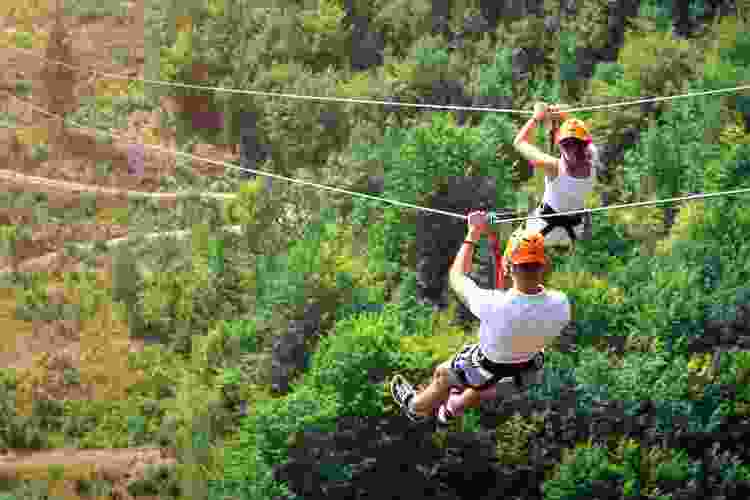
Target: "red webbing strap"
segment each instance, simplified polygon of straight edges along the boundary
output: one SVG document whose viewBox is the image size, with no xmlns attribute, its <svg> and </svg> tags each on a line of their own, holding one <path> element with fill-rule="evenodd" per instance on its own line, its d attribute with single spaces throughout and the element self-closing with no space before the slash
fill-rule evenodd
<svg viewBox="0 0 750 500">
<path fill-rule="evenodd" d="M 550 123 L 550 136 L 549 140 L 550 142 L 549 146 L 550 150 L 550 154 L 554 155 L 555 143 L 555 139 L 557 131 L 561 124 L 559 119 L 553 118 Z"/>
<path fill-rule="evenodd" d="M 494 254 L 495 258 L 495 285 L 497 289 L 502 289 L 504 284 L 505 277 L 504 274 L 504 270 L 502 264 L 502 254 L 500 250 L 499 239 L 496 237 L 490 239 L 491 250 Z"/>
</svg>

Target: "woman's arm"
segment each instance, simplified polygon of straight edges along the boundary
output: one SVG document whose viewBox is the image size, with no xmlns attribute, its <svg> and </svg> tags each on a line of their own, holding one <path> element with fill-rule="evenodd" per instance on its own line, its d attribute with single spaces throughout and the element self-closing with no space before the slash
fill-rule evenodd
<svg viewBox="0 0 750 500">
<path fill-rule="evenodd" d="M 524 126 L 519 132 L 514 141 L 514 147 L 521 155 L 535 167 L 540 168 L 544 168 L 546 175 L 552 178 L 556 177 L 558 173 L 558 159 L 541 151 L 541 150 L 529 142 L 529 136 L 531 132 L 540 118 L 535 114 Z"/>
</svg>

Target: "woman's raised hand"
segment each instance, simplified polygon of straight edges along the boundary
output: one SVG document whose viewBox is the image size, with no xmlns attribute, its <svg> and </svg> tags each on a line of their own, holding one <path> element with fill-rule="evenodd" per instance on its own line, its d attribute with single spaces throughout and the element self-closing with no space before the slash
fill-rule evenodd
<svg viewBox="0 0 750 500">
<path fill-rule="evenodd" d="M 534 107 L 534 119 L 538 121 L 544 120 L 549 108 L 547 104 L 543 102 L 537 102 Z"/>
<path fill-rule="evenodd" d="M 568 114 L 562 110 L 568 106 L 561 104 L 556 104 L 548 107 L 547 112 L 556 116 L 565 121 L 568 117 Z"/>
</svg>

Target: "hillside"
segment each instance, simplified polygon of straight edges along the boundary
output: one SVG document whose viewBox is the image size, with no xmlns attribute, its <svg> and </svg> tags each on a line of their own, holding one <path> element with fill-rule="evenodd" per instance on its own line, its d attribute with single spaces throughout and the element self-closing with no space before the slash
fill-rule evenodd
<svg viewBox="0 0 750 500">
<path fill-rule="evenodd" d="M 574 306 L 574 320 L 547 353 L 543 382 L 520 395 L 503 382 L 498 398 L 468 411 L 448 433 L 413 424 L 393 405 L 388 384 L 396 373 L 426 385 L 436 365 L 476 338 L 478 320 L 447 290 L 447 271 L 464 237 L 465 220 L 450 216 L 479 208 L 525 214 L 540 201 L 544 181 L 511 146 L 535 101 L 568 104 L 591 128 L 603 162 L 589 208 L 750 187 L 750 92 L 741 90 L 622 105 L 646 97 L 670 97 L 750 84 L 750 39 L 745 2 L 636 0 L 540 1 L 318 0 L 261 8 L 243 0 L 124 2 L 8 0 L 2 7 L 0 46 L 1 237 L 0 376 L 0 498 L 351 499 L 358 498 L 523 499 L 750 499 L 750 358 L 749 213 L 746 194 L 594 212 L 592 235 L 572 252 L 555 251 L 547 286 L 566 292 Z M 491 253 L 483 242 L 477 250 L 472 276 L 482 287 L 494 287 Z M 493 227 L 504 241 L 514 226 L 502 222 Z M 490 108 L 485 110 L 439 110 L 427 105 Z M 535 139 L 547 150 L 550 140 L 541 130 Z"/>
</svg>

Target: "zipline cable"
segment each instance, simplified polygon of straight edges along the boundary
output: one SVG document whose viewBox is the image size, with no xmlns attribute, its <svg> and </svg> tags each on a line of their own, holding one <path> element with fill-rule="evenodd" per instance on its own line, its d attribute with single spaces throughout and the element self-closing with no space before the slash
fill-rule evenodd
<svg viewBox="0 0 750 500">
<path fill-rule="evenodd" d="M 104 73 L 59 61 L 52 60 L 34 53 L 30 50 L 13 47 L 7 47 L 13 50 L 28 53 L 34 57 L 56 64 L 109 78 L 143 82 L 157 85 L 179 87 L 192 89 L 216 91 L 270 97 L 279 97 L 296 99 L 364 104 L 376 104 L 383 105 L 456 110 L 469 111 L 489 111 L 532 115 L 534 112 L 509 109 L 493 108 L 481 108 L 466 106 L 438 105 L 382 101 L 366 99 L 341 98 L 333 97 L 311 96 L 270 92 L 206 86 L 132 77 Z"/>
<path fill-rule="evenodd" d="M 185 157 L 196 160 L 203 161 L 217 165 L 257 174 L 269 177 L 310 186 L 329 191 L 338 192 L 368 199 L 406 207 L 453 217 L 465 220 L 468 216 L 420 206 L 370 195 L 333 187 L 323 185 L 311 182 L 270 173 L 236 166 L 225 162 L 203 158 L 184 152 L 163 148 L 159 146 L 147 144 L 143 144 L 143 146 L 162 152 L 179 155 Z M 26 100 L 2 89 L 2 92 L 30 106 L 41 113 L 54 118 L 65 119 L 61 116 L 43 109 Z M 103 131 L 99 129 L 93 129 L 82 125 L 72 120 L 65 120 L 78 128 L 85 129 Z M 131 141 L 114 134 L 108 131 L 109 136 L 117 139 Z"/>
<path fill-rule="evenodd" d="M 591 213 L 615 209 L 640 207 L 694 200 L 716 197 L 727 196 L 746 193 L 750 192 L 750 188 L 745 188 L 741 189 L 709 193 L 703 193 L 686 196 L 647 201 L 605 206 L 601 207 L 556 213 L 542 216 L 533 216 L 503 219 L 496 222 L 498 223 L 506 223 L 536 219 L 545 219 L 551 217 L 555 217 Z"/>
<path fill-rule="evenodd" d="M 32 50 L 15 47 L 6 47 L 14 50 L 28 54 L 51 63 L 65 66 L 71 69 L 76 69 L 110 78 L 144 82 L 157 85 L 178 87 L 272 97 L 278 97 L 309 100 L 364 104 L 376 104 L 390 106 L 397 106 L 468 111 L 511 113 L 526 115 L 533 115 L 533 111 L 483 107 L 443 105 L 424 104 L 382 101 L 366 99 L 359 99 L 301 95 L 227 88 L 223 87 L 211 87 L 198 85 L 147 79 L 111 74 L 68 64 L 64 62 L 52 60 L 37 54 Z M 750 84 L 735 87 L 679 94 L 671 96 L 653 97 L 608 104 L 567 108 L 561 111 L 569 113 L 599 110 L 655 102 L 723 93 L 730 93 L 745 90 L 750 90 Z"/>
<path fill-rule="evenodd" d="M 469 216 L 456 213 L 439 210 L 366 194 L 328 186 L 251 169 L 240 167 L 221 161 L 213 160 L 182 152 L 144 143 L 144 146 L 163 152 L 180 155 L 188 158 L 213 164 L 270 177 L 319 188 L 325 190 L 333 191 L 391 204 L 439 214 L 467 220 Z M 733 195 L 750 192 L 750 188 L 733 190 L 711 193 L 696 194 L 687 196 L 631 203 L 556 213 L 542 216 L 530 216 L 502 219 L 495 221 L 490 220 L 490 224 L 519 222 L 529 220 L 597 212 L 623 208 L 632 208 L 708 198 Z M 41 108 L 28 101 L 3 90 L 5 94 L 29 105 L 33 108 L 44 114 L 55 118 L 62 119 L 62 117 Z M 78 128 L 94 130 L 79 124 L 71 120 L 67 120 Z M 508 215 L 508 212 L 501 213 L 489 212 L 498 215 Z M 110 137 L 119 138 L 114 134 L 110 133 Z"/>
</svg>

